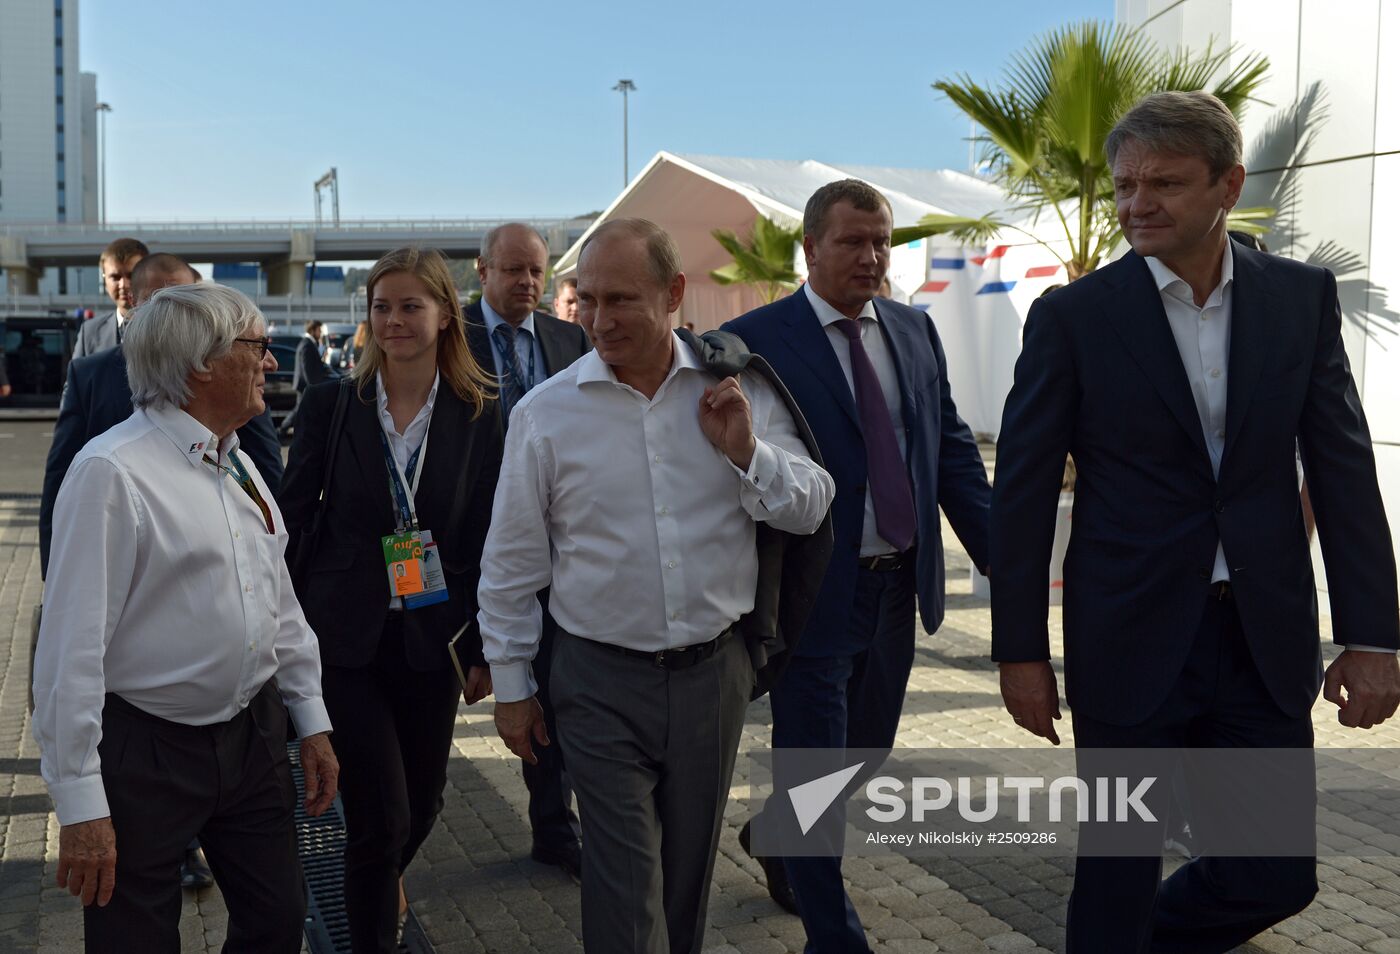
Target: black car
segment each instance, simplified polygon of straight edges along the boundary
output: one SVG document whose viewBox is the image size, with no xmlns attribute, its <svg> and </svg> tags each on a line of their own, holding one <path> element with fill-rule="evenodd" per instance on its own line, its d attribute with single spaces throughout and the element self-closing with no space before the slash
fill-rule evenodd
<svg viewBox="0 0 1400 954">
<path fill-rule="evenodd" d="M 1 400 L 11 407 L 56 407 L 66 378 L 67 366 L 74 347 L 81 322 L 76 318 L 51 315 L 41 316 L 13 316 L 0 321 L 0 360 L 5 363 L 6 376 L 12 388 L 11 398 Z"/>
<path fill-rule="evenodd" d="M 283 344 L 279 339 L 283 336 L 276 336 L 269 348 L 277 362 L 278 369 L 265 375 L 264 398 L 266 404 L 271 411 L 275 423 L 279 426 L 295 407 L 297 398 L 294 382 L 296 347 L 295 343 L 291 345 Z"/>
</svg>

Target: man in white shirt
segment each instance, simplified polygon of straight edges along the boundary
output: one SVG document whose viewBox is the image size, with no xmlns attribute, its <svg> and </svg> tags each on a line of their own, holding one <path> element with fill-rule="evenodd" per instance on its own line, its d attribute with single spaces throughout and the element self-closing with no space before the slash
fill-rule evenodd
<svg viewBox="0 0 1400 954">
<path fill-rule="evenodd" d="M 1378 486 L 1371 439 L 1345 352 L 1335 277 L 1323 269 L 1260 253 L 1228 240 L 1225 223 L 1245 183 L 1240 128 L 1224 103 L 1205 92 L 1148 95 L 1121 118 L 1106 139 L 1121 228 L 1132 252 L 1034 303 L 1002 421 L 992 511 L 992 646 L 1006 706 L 1017 725 L 1058 744 L 1059 705 L 1046 619 L 1047 569 L 1065 454 L 1076 463 L 1074 537 L 1064 576 L 1065 678 L 1081 772 L 1104 751 L 1202 748 L 1311 749 L 1314 705 L 1321 687 L 1345 726 L 1368 729 L 1394 715 L 1400 698 L 1400 629 L 1394 553 Z M 1161 882 L 1161 856 L 1103 857 L 1124 843 L 1123 830 L 1083 829 L 1066 934 L 1068 952 L 1228 951 L 1310 903 L 1318 887 L 1313 857 L 1211 857 L 1201 778 L 1187 774 L 1193 833 L 1206 853 Z M 1294 449 L 1300 447 L 1328 571 L 1334 640 L 1345 647 L 1323 675 L 1313 574 L 1298 492 Z M 1312 785 L 1304 784 L 1297 812 L 1266 827 L 1257 811 L 1235 814 L 1227 824 L 1265 850 L 1281 842 L 1281 831 L 1313 837 Z M 1298 791 L 1276 790 L 1268 798 L 1280 805 Z"/>
<path fill-rule="evenodd" d="M 228 950 L 298 952 L 305 909 L 292 819 L 295 794 L 285 753 L 288 710 L 300 736 L 308 814 L 323 813 L 335 795 L 338 767 L 329 743 L 316 642 L 298 606 L 282 557 L 288 537 L 272 493 L 253 464 L 237 453 L 236 429 L 263 410 L 264 375 L 275 368 L 262 317 L 246 296 L 219 285 L 164 288 L 145 304 L 123 343 L 136 413 L 86 445 L 74 460 L 58 494 L 41 635 L 34 667 L 34 732 L 61 829 L 57 883 L 83 899 L 87 950 L 147 952 L 179 950 L 180 860 L 192 836 L 202 843 L 229 909 Z"/>
<path fill-rule="evenodd" d="M 770 386 L 758 379 L 716 381 L 673 333 L 670 317 L 681 305 L 686 280 L 672 239 L 652 223 L 631 218 L 604 224 L 586 242 L 579 263 L 580 318 L 596 349 L 523 397 L 513 413 L 482 568 L 479 620 L 497 699 L 496 727 L 513 752 L 531 762 L 534 745 L 548 745 L 531 668 L 540 631 L 539 589 L 551 586 L 550 611 L 559 625 L 551 676 L 559 739 L 577 794 L 583 826 L 583 941 L 589 951 L 699 951 L 710 877 L 740 731 L 754 676 L 746 646 L 731 626 L 754 605 L 756 577 L 755 520 L 792 533 L 811 533 L 820 525 L 835 491 L 830 477 L 806 456 L 791 416 Z"/>
</svg>

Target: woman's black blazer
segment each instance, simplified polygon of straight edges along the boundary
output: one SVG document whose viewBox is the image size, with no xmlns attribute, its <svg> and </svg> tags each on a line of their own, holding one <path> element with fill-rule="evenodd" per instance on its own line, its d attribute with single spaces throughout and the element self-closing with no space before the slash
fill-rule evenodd
<svg viewBox="0 0 1400 954">
<path fill-rule="evenodd" d="M 379 432 L 378 413 L 371 393 L 368 404 L 352 390 L 335 458 L 331 488 L 316 547 L 304 580 L 298 580 L 302 608 L 319 641 L 323 666 L 364 667 L 374 659 L 386 618 L 390 596 L 380 538 L 395 531 L 395 510 Z M 443 380 L 437 392 L 415 504 L 421 528 L 431 531 L 437 544 L 449 593 L 449 600 L 403 613 L 407 660 L 414 669 L 433 670 L 450 664 L 445 646 L 464 623 L 471 622 L 464 660 L 482 664 L 480 636 L 476 628 L 477 584 L 503 448 L 502 427 L 496 402 L 488 402 L 479 417 Z M 291 537 L 287 555 L 289 566 L 295 566 L 301 530 L 313 520 L 323 483 L 323 467 L 339 381 L 334 379 L 308 388 L 298 409 L 293 443 L 278 499 Z"/>
</svg>

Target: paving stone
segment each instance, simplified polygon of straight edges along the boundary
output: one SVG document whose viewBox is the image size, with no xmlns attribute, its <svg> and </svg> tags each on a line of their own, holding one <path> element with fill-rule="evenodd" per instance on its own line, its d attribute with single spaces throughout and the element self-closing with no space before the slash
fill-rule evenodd
<svg viewBox="0 0 1400 954">
<path fill-rule="evenodd" d="M 1014 933 L 1005 933 L 1007 934 L 996 935 L 985 939 L 988 949 L 997 952 L 1008 952 L 1034 950 L 1037 946 L 1035 941 L 1029 937 Z"/>
<path fill-rule="evenodd" d="M 1377 928 L 1366 924 L 1354 922 L 1350 924 L 1340 926 L 1333 931 L 1336 935 L 1363 947 L 1369 943 L 1386 938 L 1386 933 Z"/>
<path fill-rule="evenodd" d="M 895 954 L 935 954 L 941 949 L 934 942 L 923 939 L 912 939 L 900 938 L 887 941 L 882 945 L 881 950 L 891 952 Z"/>
<path fill-rule="evenodd" d="M 1362 950 L 1359 946 L 1334 934 L 1318 934 L 1302 942 L 1301 946 L 1308 950 L 1320 952 L 1324 954 L 1361 954 Z"/>
</svg>

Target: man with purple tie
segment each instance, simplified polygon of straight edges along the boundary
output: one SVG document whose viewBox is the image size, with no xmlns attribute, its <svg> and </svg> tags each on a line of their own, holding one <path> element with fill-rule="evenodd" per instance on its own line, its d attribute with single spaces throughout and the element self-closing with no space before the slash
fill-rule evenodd
<svg viewBox="0 0 1400 954">
<path fill-rule="evenodd" d="M 990 489 L 975 440 L 951 399 L 944 354 L 935 328 L 924 312 L 875 296 L 888 268 L 893 217 L 886 197 L 864 182 L 847 179 L 824 185 L 808 200 L 803 220 L 808 283 L 791 296 L 730 321 L 723 329 L 740 335 L 751 351 L 766 358 L 792 393 L 810 425 L 837 488 L 832 511 L 835 548 L 815 606 L 789 666 L 771 691 L 774 748 L 891 748 L 914 655 L 916 597 L 925 630 L 935 632 L 944 615 L 944 565 L 939 506 L 978 567 L 987 569 Z M 809 952 L 868 952 L 863 927 L 843 887 L 840 857 L 779 859 L 760 857 L 774 900 L 803 918 Z M 748 825 L 740 836 L 746 851 L 750 844 Z"/>
</svg>

